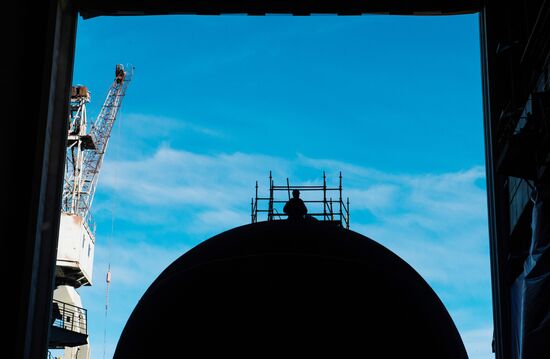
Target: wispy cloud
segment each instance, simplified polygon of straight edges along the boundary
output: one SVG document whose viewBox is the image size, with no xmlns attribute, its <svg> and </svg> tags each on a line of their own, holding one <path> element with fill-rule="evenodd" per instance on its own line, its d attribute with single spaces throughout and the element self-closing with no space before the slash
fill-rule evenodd
<svg viewBox="0 0 550 359">
<path fill-rule="evenodd" d="M 493 335 L 493 331 L 492 327 L 482 327 L 470 330 L 463 332 L 462 337 L 465 343 L 467 343 L 468 354 L 470 359 L 484 359 L 494 357 L 491 346 Z"/>
<path fill-rule="evenodd" d="M 102 181 L 102 186 L 108 191 L 117 191 L 123 193 L 129 216 L 141 206 L 146 205 L 156 209 L 170 207 L 175 214 L 185 210 L 205 218 L 206 214 L 202 213 L 216 211 L 220 214 L 228 214 L 230 210 L 242 211 L 243 207 L 248 207 L 254 184 L 257 179 L 267 178 L 268 169 L 273 169 L 277 174 L 288 175 L 292 163 L 274 157 L 242 153 L 207 155 L 175 150 L 168 147 L 162 147 L 151 157 L 133 161 L 112 161 L 105 164 Z M 228 226 L 238 224 L 228 222 Z"/>
<path fill-rule="evenodd" d="M 109 241 L 103 236 L 98 236 L 102 242 L 96 242 L 96 250 L 94 262 L 94 285 L 92 289 L 84 288 L 79 290 L 85 307 L 88 311 L 88 328 L 90 335 L 93 358 L 100 358 L 98 354 L 103 352 L 104 346 L 107 357 L 112 357 L 119 337 L 129 317 L 135 306 L 148 287 L 166 267 L 190 248 L 184 244 L 178 242 L 167 244 L 155 243 L 156 238 L 142 234 L 138 235 L 132 232 L 119 230 L 115 232 L 118 236 Z M 112 274 L 108 297 L 107 292 L 106 276 L 109 266 Z M 104 332 L 107 328 L 107 341 L 103 343 Z M 104 306 L 108 303 L 107 314 Z"/>
<path fill-rule="evenodd" d="M 148 138 L 172 136 L 174 132 L 181 133 L 186 131 L 190 131 L 194 133 L 214 137 L 221 138 L 225 137 L 225 134 L 218 130 L 200 125 L 202 118 L 194 121 L 190 119 L 182 119 L 164 116 L 134 113 L 124 114 L 125 129 L 136 135 L 146 136 Z"/>
</svg>

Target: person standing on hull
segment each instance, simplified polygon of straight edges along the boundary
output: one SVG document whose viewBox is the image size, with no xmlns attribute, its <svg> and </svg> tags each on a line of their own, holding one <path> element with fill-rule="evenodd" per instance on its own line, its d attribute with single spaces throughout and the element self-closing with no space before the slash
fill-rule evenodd
<svg viewBox="0 0 550 359">
<path fill-rule="evenodd" d="M 300 194 L 299 190 L 294 189 L 292 193 L 293 198 L 289 199 L 289 201 L 284 205 L 283 212 L 288 215 L 288 220 L 304 220 L 307 213 L 307 209 L 302 199 L 299 198 Z"/>
</svg>

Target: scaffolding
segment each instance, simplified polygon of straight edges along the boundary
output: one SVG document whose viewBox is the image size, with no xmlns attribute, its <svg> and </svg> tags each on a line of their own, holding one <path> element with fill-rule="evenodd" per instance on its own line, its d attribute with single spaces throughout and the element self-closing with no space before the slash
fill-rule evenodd
<svg viewBox="0 0 550 359">
<path fill-rule="evenodd" d="M 308 213 L 305 218 L 334 223 L 349 230 L 349 197 L 344 204 L 342 196 L 342 172 L 339 173 L 339 183 L 338 187 L 331 187 L 327 186 L 326 175 L 323 171 L 323 185 L 291 185 L 288 177 L 286 180 L 286 185 L 275 185 L 271 170 L 269 173 L 269 197 L 263 197 L 259 196 L 259 190 L 258 181 L 256 181 L 255 190 L 255 196 L 251 200 L 251 222 L 254 223 L 258 222 L 258 213 L 266 213 L 267 221 L 282 220 L 288 217 L 280 208 L 291 198 L 291 194 L 293 190 L 298 190 L 302 193 L 307 191 L 306 198 L 301 198 L 308 209 Z M 311 194 L 315 194 L 315 192 L 322 193 L 322 199 L 310 199 Z M 279 194 L 285 191 L 288 198 L 284 201 Z M 332 196 L 333 192 L 339 196 L 335 199 Z M 267 208 L 260 206 L 267 201 Z"/>
</svg>

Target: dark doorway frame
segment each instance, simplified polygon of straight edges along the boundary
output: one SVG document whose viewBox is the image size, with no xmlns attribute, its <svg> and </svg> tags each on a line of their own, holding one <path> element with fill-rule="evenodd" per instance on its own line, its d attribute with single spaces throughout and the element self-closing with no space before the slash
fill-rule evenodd
<svg viewBox="0 0 550 359">
<path fill-rule="evenodd" d="M 3 188 L 3 193 L 16 201 L 18 210 L 13 210 L 12 201 L 3 201 L 5 217 L 4 238 L 13 238 L 12 228 L 20 228 L 17 239 L 10 241 L 10 250 L 5 250 L 5 264 L 15 260 L 20 265 L 13 275 L 15 295 L 10 296 L 8 306 L 11 323 L 17 323 L 16 328 L 9 331 L 6 340 L 14 358 L 40 358 L 46 355 L 47 349 L 57 246 L 62 182 L 64 173 L 66 122 L 57 120 L 66 116 L 71 85 L 78 17 L 179 14 L 237 14 L 260 15 L 275 13 L 297 15 L 308 15 L 314 13 L 346 15 L 373 14 L 426 15 L 443 15 L 480 13 L 485 139 L 493 295 L 493 306 L 497 359 L 508 358 L 509 329 L 508 296 L 501 293 L 506 264 L 499 262 L 506 250 L 499 243 L 502 229 L 503 205 L 495 194 L 495 183 L 499 185 L 493 162 L 493 143 L 491 101 L 495 86 L 495 68 L 491 52 L 497 47 L 495 31 L 492 26 L 499 14 L 496 5 L 484 0 L 458 1 L 399 0 L 389 3 L 385 0 L 316 2 L 312 1 L 227 1 L 117 0 L 91 0 L 61 1 L 49 0 L 36 3 L 23 3 L 15 11 L 17 23 L 13 28 L 22 38 L 13 37 L 7 45 L 10 49 L 7 82 L 16 89 L 6 99 L 17 107 L 14 121 L 8 122 L 6 133 L 24 134 L 29 140 L 22 152 L 12 153 L 18 139 L 9 139 L 2 144 L 9 155 L 8 182 Z M 19 94 L 29 93 L 29 86 L 37 101 L 30 101 Z M 16 188 L 23 188 L 23 195 L 13 193 Z"/>
</svg>

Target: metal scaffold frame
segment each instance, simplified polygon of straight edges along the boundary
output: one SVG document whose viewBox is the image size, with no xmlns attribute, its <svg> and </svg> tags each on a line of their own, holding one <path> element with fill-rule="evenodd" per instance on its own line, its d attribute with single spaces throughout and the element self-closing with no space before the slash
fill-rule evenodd
<svg viewBox="0 0 550 359">
<path fill-rule="evenodd" d="M 338 187 L 331 187 L 327 186 L 326 175 L 323 171 L 323 185 L 291 185 L 288 177 L 286 180 L 286 185 L 275 185 L 271 170 L 269 176 L 269 197 L 263 197 L 259 196 L 259 190 L 258 181 L 256 181 L 255 190 L 255 196 L 251 200 L 251 222 L 254 223 L 258 222 L 258 213 L 267 213 L 267 221 L 286 219 L 287 214 L 278 212 L 276 206 L 287 202 L 290 198 L 293 190 L 313 192 L 323 192 L 322 200 L 310 199 L 303 199 L 304 204 L 322 204 L 322 211 L 316 211 L 308 213 L 306 217 L 328 222 L 332 222 L 349 230 L 349 197 L 344 204 L 342 196 L 342 173 L 339 174 L 339 183 Z M 286 201 L 275 195 L 281 192 L 286 192 L 288 197 Z M 260 208 L 259 204 L 263 202 L 267 202 L 267 209 Z M 330 194 L 336 192 L 338 193 L 338 199 L 333 199 Z"/>
</svg>

